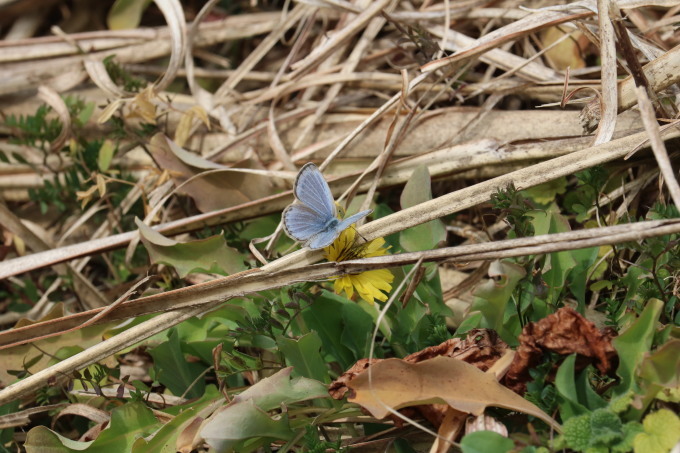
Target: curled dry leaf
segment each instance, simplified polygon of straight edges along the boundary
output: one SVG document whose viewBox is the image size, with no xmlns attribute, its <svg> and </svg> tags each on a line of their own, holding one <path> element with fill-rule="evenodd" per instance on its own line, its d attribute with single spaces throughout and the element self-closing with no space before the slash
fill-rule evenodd
<svg viewBox="0 0 680 453">
<path fill-rule="evenodd" d="M 530 380 L 529 370 L 538 364 L 545 352 L 550 351 L 565 355 L 575 353 L 579 355 L 581 360 L 580 366 L 584 366 L 583 358 L 588 363 L 593 363 L 601 373 L 606 374 L 612 370 L 612 360 L 616 354 L 611 342 L 612 337 L 609 331 L 600 331 L 594 324 L 572 309 L 565 307 L 539 321 L 526 325 L 519 337 L 520 345 L 517 349 L 515 358 L 505 377 L 505 384 L 510 388 L 519 393 L 524 393 L 526 382 Z"/>
<path fill-rule="evenodd" d="M 176 184 L 181 184 L 189 179 L 194 178 L 181 186 L 178 191 L 191 197 L 200 211 L 205 212 L 227 208 L 264 198 L 273 193 L 272 177 L 250 173 L 246 169 L 259 169 L 259 163 L 252 159 L 240 162 L 239 166 L 245 170 L 244 172 L 205 159 L 183 149 L 163 134 L 159 132 L 150 141 L 150 150 L 158 165 L 170 172 Z M 205 170 L 219 170 L 224 168 L 225 172 L 205 172 Z"/>
<path fill-rule="evenodd" d="M 483 371 L 487 370 L 508 350 L 508 345 L 500 339 L 496 332 L 486 329 L 475 329 L 470 331 L 465 339 L 456 338 L 450 339 L 436 346 L 429 347 L 405 357 L 403 361 L 409 363 L 417 363 L 437 357 L 451 357 L 471 364 Z M 350 389 L 352 380 L 359 376 L 371 365 L 381 362 L 383 359 L 361 359 L 353 366 L 331 384 L 328 391 L 334 399 L 342 399 Z M 401 411 L 403 415 L 412 416 L 419 413 L 435 426 L 440 426 L 446 415 L 448 404 L 427 404 L 413 407 Z M 395 423 L 401 424 L 401 419 L 394 418 Z"/>
<path fill-rule="evenodd" d="M 560 425 L 536 406 L 499 383 L 493 374 L 484 372 L 472 365 L 453 358 L 441 356 L 414 364 L 398 359 L 388 359 L 372 365 L 369 381 L 369 373 L 362 373 L 349 383 L 351 394 L 349 401 L 359 404 L 377 418 L 383 418 L 390 413 L 388 407 L 396 410 L 404 407 L 422 404 L 445 403 L 459 411 L 480 416 L 488 406 L 505 408 L 535 416 L 558 430 Z"/>
</svg>

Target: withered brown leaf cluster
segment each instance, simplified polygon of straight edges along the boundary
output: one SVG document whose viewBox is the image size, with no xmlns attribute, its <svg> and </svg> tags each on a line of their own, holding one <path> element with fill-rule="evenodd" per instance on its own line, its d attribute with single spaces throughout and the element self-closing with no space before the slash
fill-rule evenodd
<svg viewBox="0 0 680 453">
<path fill-rule="evenodd" d="M 526 325 L 519 337 L 520 344 L 516 351 L 516 355 L 505 377 L 504 382 L 506 386 L 520 394 L 524 393 L 527 383 L 530 379 L 529 370 L 539 364 L 544 353 L 553 352 L 563 355 L 578 354 L 577 366 L 580 370 L 591 363 L 603 374 L 608 374 L 613 370 L 617 356 L 611 342 L 614 334 L 609 330 L 600 331 L 594 324 L 572 309 L 567 307 L 563 307 L 553 314 L 537 322 Z"/>
</svg>

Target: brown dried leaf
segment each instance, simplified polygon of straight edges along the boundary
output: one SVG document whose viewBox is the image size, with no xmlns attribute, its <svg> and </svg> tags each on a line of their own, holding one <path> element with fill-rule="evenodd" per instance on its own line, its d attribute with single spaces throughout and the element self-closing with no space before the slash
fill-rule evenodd
<svg viewBox="0 0 680 453">
<path fill-rule="evenodd" d="M 404 407 L 422 404 L 445 403 L 459 411 L 479 415 L 489 406 L 506 408 L 535 416 L 557 429 L 559 425 L 550 417 L 533 404 L 513 392 L 499 383 L 493 374 L 484 372 L 472 365 L 449 357 L 437 357 L 414 364 L 398 359 L 387 359 L 371 366 L 371 381 L 368 373 L 362 373 L 348 384 L 354 393 L 348 400 L 361 405 L 377 418 L 383 418 L 390 413 L 386 406 L 395 410 Z"/>
<path fill-rule="evenodd" d="M 127 119 L 140 118 L 145 122 L 151 124 L 156 124 L 156 106 L 153 101 L 156 97 L 153 85 L 149 85 L 145 89 L 135 96 L 133 100 L 130 104 L 130 110 L 125 117 Z"/>
<path fill-rule="evenodd" d="M 199 119 L 202 122 L 210 129 L 210 123 L 205 110 L 201 106 L 195 105 L 183 113 L 175 132 L 174 142 L 179 146 L 184 146 L 190 135 L 191 129 L 195 118 Z"/>
<path fill-rule="evenodd" d="M 612 370 L 612 359 L 617 355 L 611 343 L 611 336 L 609 332 L 598 330 L 596 326 L 571 308 L 565 307 L 537 322 L 526 325 L 519 337 L 520 345 L 517 349 L 515 358 L 508 371 L 505 378 L 505 385 L 517 392 L 522 394 L 525 389 L 525 383 L 530 380 L 529 370 L 538 364 L 546 350 L 564 355 L 575 353 L 579 355 L 581 359 L 586 358 L 588 363 L 593 363 L 604 375 Z M 584 365 L 582 360 L 580 366 Z"/>
<path fill-rule="evenodd" d="M 207 173 L 196 178 L 182 186 L 179 191 L 191 197 L 195 202 L 199 211 L 206 212 L 226 208 L 264 198 L 272 194 L 271 177 L 231 171 Z M 169 171 L 176 184 L 180 184 L 190 178 L 203 172 L 207 169 L 227 169 L 231 168 L 204 159 L 181 148 L 160 132 L 152 138 L 150 142 L 151 153 L 161 169 Z M 246 161 L 239 165 L 243 168 L 252 168 L 256 166 L 256 162 Z"/>
<path fill-rule="evenodd" d="M 405 357 L 404 361 L 411 363 L 416 363 L 439 356 L 452 357 L 474 365 L 483 371 L 488 370 L 505 352 L 508 348 L 507 344 L 500 339 L 496 332 L 486 329 L 472 329 L 465 339 L 455 338 L 450 339 L 436 346 L 429 347 Z M 329 392 L 334 399 L 342 399 L 348 390 L 347 384 L 364 371 L 371 365 L 379 362 L 384 359 L 361 359 L 329 385 Z"/>
<path fill-rule="evenodd" d="M 404 361 L 410 363 L 416 363 L 431 359 L 438 356 L 451 357 L 472 364 L 483 371 L 488 370 L 505 352 L 508 348 L 507 344 L 503 342 L 495 332 L 487 329 L 475 329 L 470 331 L 465 339 L 456 338 L 450 339 L 436 346 L 429 347 L 405 357 Z M 342 399 L 349 390 L 349 383 L 367 369 L 371 365 L 382 361 L 382 359 L 374 359 L 369 363 L 368 359 L 361 359 L 353 366 L 331 384 L 328 391 L 334 399 Z M 451 408 L 446 404 L 427 404 L 408 408 L 408 414 L 402 409 L 401 414 L 411 417 L 419 413 L 435 426 L 439 426 L 444 422 L 447 412 Z M 399 427 L 403 423 L 401 419 L 393 416 L 393 420 Z"/>
<path fill-rule="evenodd" d="M 505 352 L 508 348 L 507 344 L 501 339 L 495 331 L 484 329 L 475 329 L 470 331 L 465 339 L 454 338 L 446 341 L 437 346 L 429 347 L 403 358 L 406 362 L 415 363 L 433 358 L 437 356 L 441 356 L 452 357 L 474 365 L 483 371 L 488 370 Z"/>
<path fill-rule="evenodd" d="M 565 39 L 544 53 L 554 68 L 560 70 L 564 70 L 568 67 L 572 69 L 579 69 L 585 67 L 586 64 L 582 57 L 582 44 L 587 45 L 587 41 L 583 41 L 583 32 L 573 32 L 571 37 Z M 541 40 L 544 47 L 547 47 L 561 39 L 567 34 L 558 27 L 552 27 L 543 31 L 541 35 Z"/>
</svg>

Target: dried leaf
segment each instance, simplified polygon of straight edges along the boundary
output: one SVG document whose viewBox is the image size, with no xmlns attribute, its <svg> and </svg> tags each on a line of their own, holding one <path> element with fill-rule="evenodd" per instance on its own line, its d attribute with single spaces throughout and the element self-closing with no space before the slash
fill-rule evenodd
<svg viewBox="0 0 680 453">
<path fill-rule="evenodd" d="M 180 147 L 184 145 L 188 139 L 190 134 L 194 118 L 197 118 L 205 124 L 210 129 L 210 123 L 206 111 L 200 106 L 196 105 L 187 110 L 181 117 L 175 132 L 174 142 Z"/>
<path fill-rule="evenodd" d="M 549 416 L 534 405 L 502 385 L 496 380 L 493 374 L 485 373 L 474 366 L 459 360 L 447 357 L 437 357 L 417 364 L 411 364 L 399 359 L 388 359 L 371 366 L 371 382 L 369 382 L 369 373 L 362 373 L 348 384 L 354 393 L 349 399 L 365 408 L 374 416 L 381 419 L 390 413 L 385 405 L 395 410 L 405 407 L 422 404 L 445 403 L 457 410 L 475 415 L 481 415 L 488 406 L 500 407 L 525 413 L 537 417 L 557 429 L 559 425 Z"/>
<path fill-rule="evenodd" d="M 97 174 L 96 179 L 96 186 L 100 197 L 104 197 L 106 193 L 106 180 L 101 174 Z"/>
<path fill-rule="evenodd" d="M 118 109 L 125 104 L 125 100 L 121 99 L 116 99 L 104 108 L 97 120 L 98 124 L 102 124 L 109 120 L 118 110 Z"/>
<path fill-rule="evenodd" d="M 538 364 L 546 351 L 554 352 L 564 355 L 575 353 L 593 363 L 603 374 L 610 373 L 612 365 L 611 361 L 616 354 L 611 342 L 611 337 L 609 333 L 598 330 L 596 326 L 571 308 L 565 307 L 537 322 L 526 325 L 519 337 L 520 345 L 517 349 L 515 358 L 505 378 L 505 382 L 508 387 L 520 393 L 524 391 L 525 383 L 530 380 L 529 370 Z"/>
<path fill-rule="evenodd" d="M 130 111 L 125 115 L 126 119 L 140 118 L 145 122 L 151 124 L 156 124 L 156 106 L 153 101 L 156 97 L 153 85 L 150 85 L 135 96 L 133 100 L 130 104 Z"/>
<path fill-rule="evenodd" d="M 582 50 L 580 45 L 584 36 L 581 32 L 566 33 L 558 27 L 551 27 L 541 33 L 541 40 L 544 47 L 548 47 L 552 44 L 563 38 L 567 33 L 572 36 L 565 39 L 544 53 L 554 68 L 560 70 L 564 70 L 568 67 L 572 69 L 579 69 L 587 66 L 581 55 Z"/>
<path fill-rule="evenodd" d="M 234 170 L 203 175 L 183 185 L 178 191 L 191 196 L 200 211 L 205 212 L 231 207 L 240 204 L 264 198 L 272 194 L 273 190 L 271 177 L 238 172 Z M 223 169 L 227 170 L 231 168 L 207 160 L 195 154 L 190 153 L 178 146 L 163 134 L 158 134 L 150 140 L 150 149 L 154 158 L 162 169 L 170 171 L 176 183 L 180 184 L 193 176 L 201 173 L 206 169 Z M 257 166 L 256 162 L 247 161 L 240 164 L 244 169 Z"/>
</svg>

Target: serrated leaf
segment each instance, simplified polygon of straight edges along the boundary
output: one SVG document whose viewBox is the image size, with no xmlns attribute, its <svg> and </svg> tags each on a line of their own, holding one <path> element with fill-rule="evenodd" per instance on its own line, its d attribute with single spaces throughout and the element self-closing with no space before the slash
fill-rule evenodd
<svg viewBox="0 0 680 453">
<path fill-rule="evenodd" d="M 203 239 L 182 243 L 168 238 L 154 230 L 136 218 L 136 222 L 140 232 L 141 238 L 153 262 L 166 264 L 175 267 L 180 277 L 184 277 L 192 271 L 221 272 L 232 274 L 245 270 L 244 257 L 234 249 L 227 246 L 224 236 L 218 235 Z"/>
</svg>

